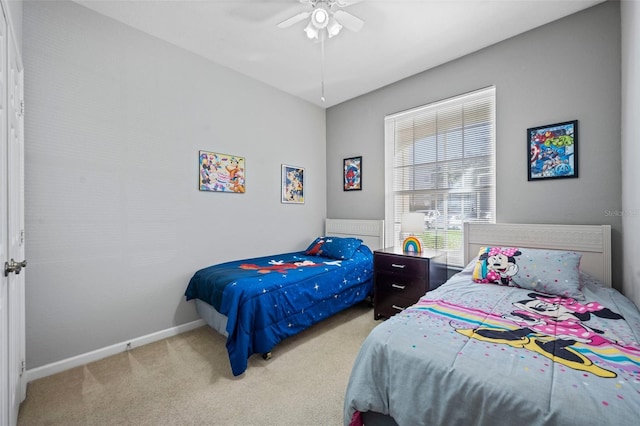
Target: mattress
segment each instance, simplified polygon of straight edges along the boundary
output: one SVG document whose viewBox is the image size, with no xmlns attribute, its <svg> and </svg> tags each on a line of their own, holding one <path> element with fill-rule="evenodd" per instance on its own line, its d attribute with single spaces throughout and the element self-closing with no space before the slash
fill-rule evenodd
<svg viewBox="0 0 640 426">
<path fill-rule="evenodd" d="M 224 315 L 219 313 L 214 307 L 203 301 L 199 299 L 195 299 L 195 305 L 197 314 L 213 329 L 225 337 L 228 337 L 228 333 L 226 329 L 227 323 L 227 317 Z"/>
</svg>

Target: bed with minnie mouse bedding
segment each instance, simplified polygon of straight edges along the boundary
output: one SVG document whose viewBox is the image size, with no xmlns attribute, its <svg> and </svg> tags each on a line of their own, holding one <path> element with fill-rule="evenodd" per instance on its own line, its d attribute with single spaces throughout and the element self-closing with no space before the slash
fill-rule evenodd
<svg viewBox="0 0 640 426">
<path fill-rule="evenodd" d="M 554 249 L 545 249 L 535 236 L 534 248 L 515 245 L 476 245 L 476 255 L 463 270 L 437 289 L 426 294 L 414 305 L 377 326 L 365 340 L 354 364 L 345 397 L 344 425 L 397 424 L 402 425 L 566 425 L 637 424 L 640 411 L 640 311 L 630 300 L 602 283 L 610 280 L 608 255 L 610 228 L 596 245 L 604 248 L 603 253 L 594 253 L 588 236 L 581 228 L 570 232 L 572 241 L 579 240 L 580 251 L 574 251 L 557 241 L 565 235 L 548 236 Z M 521 241 L 506 234 L 504 238 L 489 238 L 500 243 Z M 600 227 L 590 227 L 597 237 Z M 530 243 L 534 234 L 530 232 L 525 240 Z M 584 264 L 595 276 L 579 267 Z M 572 227 L 562 226 L 563 232 Z"/>
<path fill-rule="evenodd" d="M 355 228 L 360 238 L 334 235 L 317 237 L 306 250 L 216 264 L 199 270 L 192 276 L 185 292 L 186 300 L 196 299 L 198 313 L 212 327 L 227 337 L 226 345 L 233 375 L 237 376 L 243 374 L 247 368 L 249 357 L 255 353 L 268 354 L 281 341 L 367 298 L 372 293 L 373 269 L 373 255 L 371 249 L 364 241 L 373 245 L 373 249 L 380 248 L 384 221 L 348 220 L 327 219 L 327 231 L 336 234 L 341 230 L 348 232 Z M 222 317 L 222 323 L 216 323 Z"/>
</svg>

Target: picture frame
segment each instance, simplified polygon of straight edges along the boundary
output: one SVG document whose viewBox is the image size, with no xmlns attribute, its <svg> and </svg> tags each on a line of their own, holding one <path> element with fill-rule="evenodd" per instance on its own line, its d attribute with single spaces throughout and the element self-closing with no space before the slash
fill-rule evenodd
<svg viewBox="0 0 640 426">
<path fill-rule="evenodd" d="M 245 193 L 245 158 L 240 156 L 226 154 L 210 151 L 199 150 L 199 191 L 221 192 L 241 194 Z"/>
<path fill-rule="evenodd" d="M 302 167 L 282 164 L 281 177 L 281 202 L 287 204 L 304 204 L 305 200 L 304 187 L 304 175 L 305 169 Z"/>
<path fill-rule="evenodd" d="M 362 156 L 357 156 L 343 159 L 343 191 L 349 191 L 362 190 Z"/>
<path fill-rule="evenodd" d="M 564 122 L 529 128 L 527 130 L 528 172 L 528 181 L 534 181 L 552 179 L 578 178 L 578 119 Z"/>
</svg>

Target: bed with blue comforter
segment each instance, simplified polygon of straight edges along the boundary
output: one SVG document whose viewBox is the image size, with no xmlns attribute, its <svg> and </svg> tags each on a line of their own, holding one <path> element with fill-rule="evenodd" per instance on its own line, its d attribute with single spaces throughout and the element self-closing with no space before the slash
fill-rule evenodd
<svg viewBox="0 0 640 426">
<path fill-rule="evenodd" d="M 414 305 L 377 326 L 365 340 L 354 364 L 345 397 L 344 425 L 370 425 L 366 418 L 379 419 L 383 415 L 387 424 L 416 425 L 637 425 L 640 421 L 640 313 L 633 303 L 614 289 L 605 287 L 592 277 L 578 270 L 579 256 L 542 253 L 547 262 L 537 264 L 516 248 L 494 250 L 488 247 L 479 258 L 439 288 L 426 294 Z"/>
<path fill-rule="evenodd" d="M 213 307 L 219 313 L 226 316 L 227 348 L 233 374 L 237 376 L 245 372 L 249 357 L 255 353 L 268 353 L 281 341 L 367 298 L 372 293 L 373 265 L 372 251 L 357 238 L 318 237 L 307 250 L 229 262 L 206 267 L 196 272 L 191 279 L 185 292 L 186 300 L 200 299 Z"/>
</svg>

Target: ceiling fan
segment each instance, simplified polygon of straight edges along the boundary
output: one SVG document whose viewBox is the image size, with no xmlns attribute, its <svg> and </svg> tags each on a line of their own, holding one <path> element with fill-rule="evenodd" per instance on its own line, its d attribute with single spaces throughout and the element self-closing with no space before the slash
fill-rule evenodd
<svg viewBox="0 0 640 426">
<path fill-rule="evenodd" d="M 277 28 L 287 28 L 310 17 L 308 24 L 304 30 L 308 38 L 323 41 L 327 36 L 330 38 L 339 34 L 340 30 L 344 27 L 355 32 L 360 31 L 364 24 L 363 20 L 343 10 L 344 7 L 357 3 L 362 0 L 299 0 L 300 3 L 312 5 L 312 10 L 299 13 L 277 24 Z"/>
</svg>

